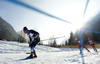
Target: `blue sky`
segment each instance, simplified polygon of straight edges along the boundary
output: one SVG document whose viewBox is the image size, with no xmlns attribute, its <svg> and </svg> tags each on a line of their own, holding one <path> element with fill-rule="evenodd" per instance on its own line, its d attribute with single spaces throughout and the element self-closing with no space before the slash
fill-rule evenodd
<svg viewBox="0 0 100 64">
<path fill-rule="evenodd" d="M 100 0 L 90 0 L 87 8 L 86 14 L 84 20 L 85 21 L 82 21 L 84 9 L 85 9 L 86 1 L 88 0 L 17 0 L 23 2 L 29 5 L 37 8 L 48 13 L 63 19 L 71 22 L 75 24 L 73 25 L 69 24 L 65 22 L 55 19 L 39 13 L 30 9 L 23 7 L 19 5 L 17 5 L 13 3 L 5 1 L 1 0 L 3 1 L 0 1 L 0 16 L 13 26 L 16 31 L 18 31 L 22 30 L 24 26 L 26 26 L 30 29 L 33 29 L 39 32 L 40 32 L 40 34 L 42 38 L 42 39 L 46 39 L 52 37 L 53 34 L 56 37 L 61 36 L 65 36 L 69 38 L 69 34 L 71 31 L 75 31 L 78 28 L 89 19 L 95 15 L 99 10 L 100 12 Z"/>
</svg>

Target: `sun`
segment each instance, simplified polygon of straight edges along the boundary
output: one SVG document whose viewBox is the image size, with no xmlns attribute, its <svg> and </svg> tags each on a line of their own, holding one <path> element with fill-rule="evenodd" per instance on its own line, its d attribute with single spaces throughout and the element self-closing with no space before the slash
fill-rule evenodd
<svg viewBox="0 0 100 64">
<path fill-rule="evenodd" d="M 77 29 L 78 29 L 82 28 L 83 24 L 82 22 L 78 23 L 78 22 L 74 24 Z"/>
<path fill-rule="evenodd" d="M 73 23 L 72 26 L 72 31 L 75 32 L 78 28 L 80 30 L 83 26 L 83 22 L 81 21 L 77 22 L 79 21 L 77 21 Z"/>
</svg>

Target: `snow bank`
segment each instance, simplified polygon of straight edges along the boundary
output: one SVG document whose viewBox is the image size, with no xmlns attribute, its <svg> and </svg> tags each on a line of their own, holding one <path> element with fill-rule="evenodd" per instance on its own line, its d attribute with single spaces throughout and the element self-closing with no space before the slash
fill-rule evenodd
<svg viewBox="0 0 100 64">
<path fill-rule="evenodd" d="M 72 48 L 74 49 L 66 48 L 54 48 L 46 46 L 41 45 L 37 45 L 35 49 L 37 52 L 38 57 L 34 59 L 24 60 L 20 60 L 23 59 L 28 56 L 30 55 L 26 54 L 26 52 L 30 52 L 30 50 L 28 46 L 28 44 L 24 43 L 24 44 L 16 42 L 0 41 L 0 64 L 82 64 L 81 54 L 80 56 L 79 51 L 79 49 L 75 48 L 77 49 Z M 93 53 L 89 53 L 85 50 L 83 51 L 84 53 L 84 58 L 85 64 L 100 64 L 100 59 L 99 61 L 100 57 L 100 52 L 95 52 L 91 49 L 88 49 Z M 98 50 L 100 50 L 99 48 Z"/>
</svg>

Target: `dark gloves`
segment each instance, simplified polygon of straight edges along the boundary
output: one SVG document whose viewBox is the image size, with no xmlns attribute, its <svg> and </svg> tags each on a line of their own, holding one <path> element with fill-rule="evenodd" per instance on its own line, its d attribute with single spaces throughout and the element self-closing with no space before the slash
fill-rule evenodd
<svg viewBox="0 0 100 64">
<path fill-rule="evenodd" d="M 30 47 L 31 47 L 30 43 L 29 46 Z"/>
</svg>

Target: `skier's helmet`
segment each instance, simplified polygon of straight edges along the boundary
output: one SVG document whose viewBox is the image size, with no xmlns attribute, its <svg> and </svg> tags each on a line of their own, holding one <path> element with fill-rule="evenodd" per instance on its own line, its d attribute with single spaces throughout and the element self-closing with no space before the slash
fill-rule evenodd
<svg viewBox="0 0 100 64">
<path fill-rule="evenodd" d="M 24 27 L 23 30 L 25 33 L 25 30 L 28 30 L 27 27 Z"/>
</svg>

